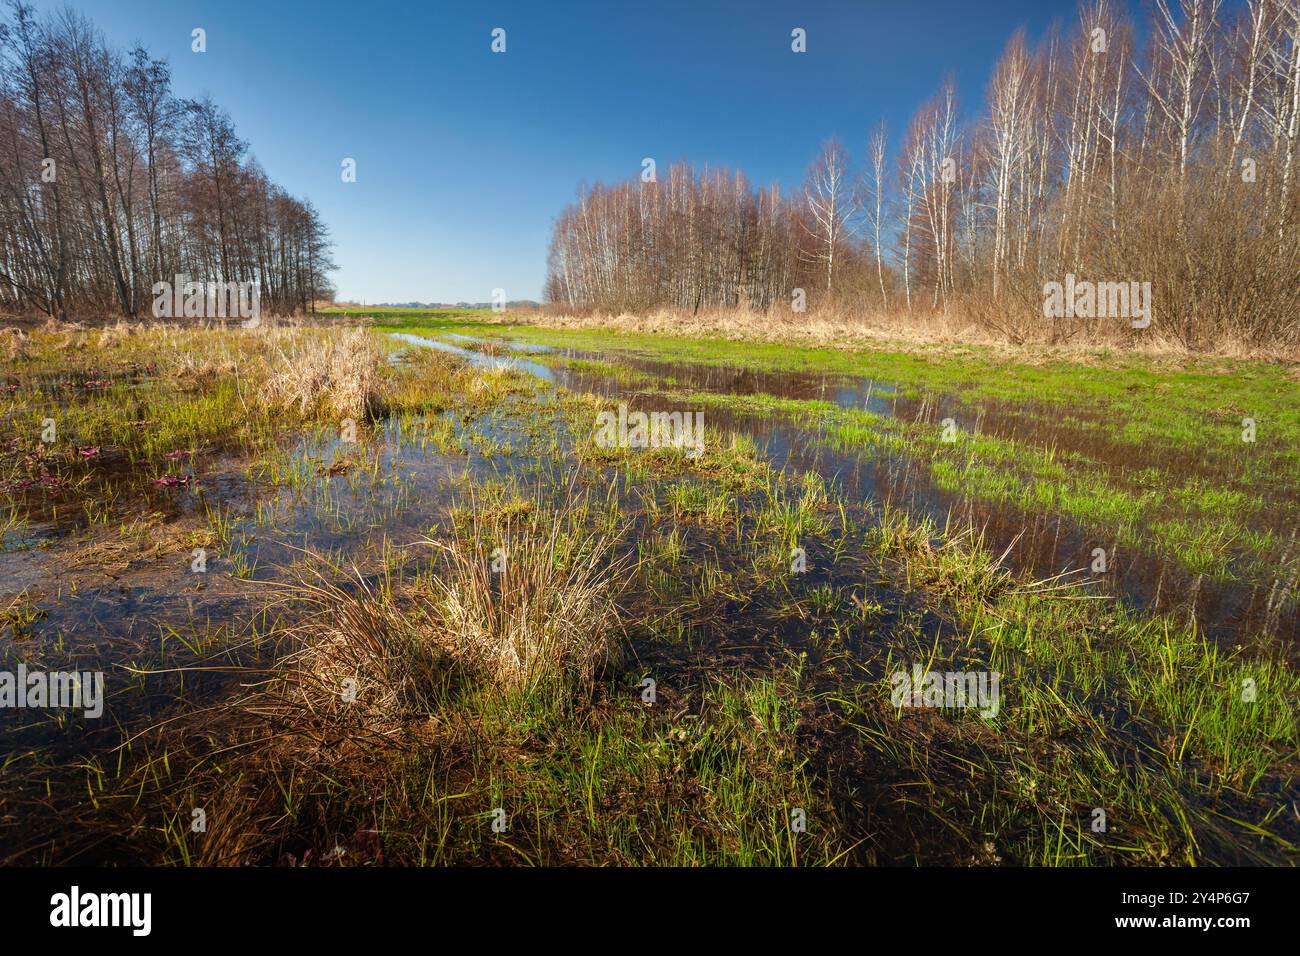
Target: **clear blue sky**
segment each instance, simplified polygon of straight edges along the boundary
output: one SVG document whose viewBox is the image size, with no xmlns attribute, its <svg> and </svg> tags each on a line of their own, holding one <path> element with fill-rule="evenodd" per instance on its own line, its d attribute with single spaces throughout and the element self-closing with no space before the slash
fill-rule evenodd
<svg viewBox="0 0 1300 956">
<path fill-rule="evenodd" d="M 537 0 L 517 3 L 418 0 L 76 0 L 69 5 L 92 17 L 111 43 L 126 48 L 138 41 L 172 63 L 174 91 L 185 97 L 207 93 L 226 110 L 272 179 L 316 204 L 333 233 L 339 297 L 379 301 L 485 301 L 500 286 L 510 299 L 540 298 L 551 224 L 581 182 L 612 181 L 639 174 L 642 157 L 653 156 L 661 168 L 677 159 L 742 168 L 757 183 L 796 187 L 823 139 L 837 134 L 859 161 L 870 130 L 882 115 L 896 138 L 913 111 L 951 71 L 967 111 L 981 104 L 992 66 L 1015 27 L 1025 25 L 1035 40 L 1053 19 L 1073 23 L 1076 0 L 842 0 L 838 2 L 662 2 Z M 507 30 L 507 53 L 494 56 L 489 35 L 495 26 Z M 808 53 L 790 52 L 792 28 L 807 29 Z M 357 159 L 357 183 L 340 182 L 342 158 Z M 192 28 L 206 28 L 208 52 L 190 51 Z M 40 10 L 64 6 L 63 0 L 37 0 Z"/>
</svg>

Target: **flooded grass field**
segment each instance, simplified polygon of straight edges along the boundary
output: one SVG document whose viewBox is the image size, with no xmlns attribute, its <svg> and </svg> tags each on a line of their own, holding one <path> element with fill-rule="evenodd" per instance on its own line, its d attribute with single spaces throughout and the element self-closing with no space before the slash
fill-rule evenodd
<svg viewBox="0 0 1300 956">
<path fill-rule="evenodd" d="M 0 450 L 0 641 L 9 671 L 103 673 L 103 714 L 45 706 L 1 709 L 0 858 L 7 862 L 219 864 L 1294 864 L 1300 854 L 1297 635 L 1300 631 L 1300 390 L 1295 369 L 1265 363 L 1096 356 L 1086 361 L 1038 361 L 964 348 L 862 352 L 547 329 L 487 322 L 472 313 L 397 313 L 257 330 L 151 326 L 37 331 L 16 339 L 0 383 L 6 443 Z M 600 422 L 644 414 L 703 421 L 702 442 L 602 441 Z"/>
</svg>

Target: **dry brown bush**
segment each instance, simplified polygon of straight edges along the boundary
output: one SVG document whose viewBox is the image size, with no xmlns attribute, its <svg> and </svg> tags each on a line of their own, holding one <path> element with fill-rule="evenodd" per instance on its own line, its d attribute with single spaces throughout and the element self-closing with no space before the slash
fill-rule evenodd
<svg viewBox="0 0 1300 956">
<path fill-rule="evenodd" d="M 341 333 L 334 332 L 303 337 L 284 333 L 267 335 L 272 367 L 265 383 L 264 400 L 272 407 L 294 408 L 304 416 L 323 411 L 341 417 L 366 418 L 378 411 L 382 404 L 381 381 L 383 357 L 370 335 L 364 329 L 354 328 Z"/>
</svg>

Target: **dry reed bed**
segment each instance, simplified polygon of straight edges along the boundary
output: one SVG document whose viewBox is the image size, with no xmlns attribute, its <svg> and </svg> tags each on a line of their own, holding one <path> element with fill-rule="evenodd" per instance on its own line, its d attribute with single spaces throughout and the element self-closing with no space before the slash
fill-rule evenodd
<svg viewBox="0 0 1300 956">
<path fill-rule="evenodd" d="M 361 327 L 305 327 L 293 320 L 271 320 L 253 328 L 224 325 L 218 335 L 210 324 L 132 323 L 123 320 L 95 331 L 78 324 L 48 322 L 39 332 L 53 337 L 56 349 L 82 350 L 93 347 L 102 352 L 131 345 L 137 339 L 151 354 L 164 357 L 166 374 L 202 387 L 228 377 L 239 381 L 245 400 L 271 411 L 291 411 L 304 418 L 323 416 L 362 419 L 380 413 L 384 404 L 384 355 L 374 336 Z M 18 329 L 13 329 L 12 346 L 15 356 L 29 353 L 28 337 Z"/>
<path fill-rule="evenodd" d="M 1119 350 L 1156 358 L 1165 357 L 1208 356 L 1300 363 L 1300 348 L 1289 346 L 1263 348 L 1230 338 L 1219 339 L 1196 353 L 1153 327 L 1139 337 L 1124 328 L 1100 326 L 1062 341 L 1055 341 L 1047 319 L 1039 326 L 1021 324 L 1019 342 L 1010 341 L 1006 334 L 971 312 L 917 312 L 912 315 L 861 311 L 841 306 L 828 306 L 800 314 L 777 311 L 764 313 L 742 308 L 685 313 L 663 308 L 644 313 L 570 312 L 551 308 L 524 313 L 504 313 L 483 317 L 484 322 L 522 323 L 560 330 L 595 330 L 790 344 L 807 347 L 846 348 L 886 347 L 906 351 L 959 348 L 970 344 L 1030 364 L 1046 361 L 1089 361 L 1100 350 Z"/>
</svg>

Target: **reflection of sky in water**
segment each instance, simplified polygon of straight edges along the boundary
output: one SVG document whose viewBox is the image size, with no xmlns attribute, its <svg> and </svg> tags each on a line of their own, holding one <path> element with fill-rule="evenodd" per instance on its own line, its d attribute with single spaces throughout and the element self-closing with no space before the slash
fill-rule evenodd
<svg viewBox="0 0 1300 956">
<path fill-rule="evenodd" d="M 555 351 L 551 345 L 525 343 L 510 341 L 509 346 L 512 351 L 539 354 L 549 353 Z M 485 340 L 481 338 L 452 332 L 441 333 L 444 338 L 467 343 L 471 346 L 484 344 Z"/>
<path fill-rule="evenodd" d="M 1010 544 L 1009 564 L 1039 576 L 1087 570 L 1092 547 L 1101 545 L 1065 516 L 1053 511 L 1024 512 L 1010 503 L 994 503 L 938 490 L 927 468 L 903 456 L 887 453 L 881 460 L 863 460 L 856 452 L 840 453 L 819 444 L 820 429 L 783 423 L 779 416 L 745 414 L 727 408 L 706 411 L 709 426 L 751 434 L 760 442 L 762 456 L 777 468 L 819 472 L 836 491 L 852 500 L 885 501 L 918 516 L 929 516 L 942 528 L 950 513 L 982 530 L 986 546 L 999 553 Z M 951 394 L 931 394 L 923 399 L 902 399 L 890 384 L 846 375 L 771 371 L 659 361 L 630 354 L 542 347 L 539 351 L 614 363 L 647 373 L 672 387 L 736 395 L 765 395 L 823 402 L 886 416 L 919 416 L 936 422 L 951 414 L 972 431 L 1069 446 L 1070 438 L 1049 428 L 1061 421 L 1023 404 L 1012 409 L 983 405 L 973 409 Z M 1260 588 L 1235 582 L 1199 581 L 1166 557 L 1127 548 L 1112 556 L 1110 583 L 1127 601 L 1141 607 L 1186 607 L 1194 590 L 1196 618 L 1216 637 L 1230 637 L 1261 616 Z M 562 366 L 546 377 L 562 386 L 638 404 L 638 386 Z M 655 408 L 689 410 L 689 398 L 674 402 L 653 394 Z M 1132 450 L 1090 448 L 1090 452 L 1132 456 Z M 1283 617 L 1293 621 L 1299 611 L 1293 606 Z M 458 334 L 456 339 L 471 344 L 481 340 Z M 1015 417 L 1018 412 L 1030 416 L 1027 423 Z"/>
<path fill-rule="evenodd" d="M 422 347 L 435 349 L 459 356 L 475 367 L 486 368 L 513 368 L 533 375 L 545 381 L 554 381 L 554 375 L 550 368 L 538 363 L 514 357 L 491 356 L 484 353 L 464 348 L 448 343 L 408 333 L 393 332 L 389 334 L 392 338 Z M 456 337 L 468 341 L 476 341 L 464 336 Z"/>
</svg>

